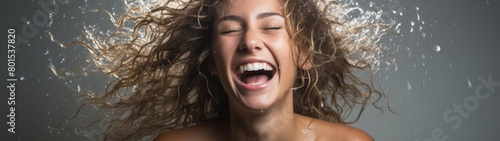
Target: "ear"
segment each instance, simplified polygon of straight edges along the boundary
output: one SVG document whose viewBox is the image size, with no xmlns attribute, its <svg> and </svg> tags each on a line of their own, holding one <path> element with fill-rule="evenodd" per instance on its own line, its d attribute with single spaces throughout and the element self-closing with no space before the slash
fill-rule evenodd
<svg viewBox="0 0 500 141">
<path fill-rule="evenodd" d="M 304 70 L 308 70 L 312 68 L 313 65 L 312 60 L 307 53 L 299 53 L 298 59 L 297 64 L 298 62 L 298 67 L 299 67 Z"/>
</svg>

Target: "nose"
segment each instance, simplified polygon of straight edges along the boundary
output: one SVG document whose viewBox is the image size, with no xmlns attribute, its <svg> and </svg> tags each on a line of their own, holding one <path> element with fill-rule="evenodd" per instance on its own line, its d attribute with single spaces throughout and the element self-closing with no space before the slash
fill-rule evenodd
<svg viewBox="0 0 500 141">
<path fill-rule="evenodd" d="M 258 51 L 262 50 L 263 44 L 262 39 L 258 33 L 258 31 L 248 30 L 246 30 L 241 42 L 240 43 L 239 48 L 238 46 L 239 51 L 243 52 L 254 53 Z"/>
</svg>

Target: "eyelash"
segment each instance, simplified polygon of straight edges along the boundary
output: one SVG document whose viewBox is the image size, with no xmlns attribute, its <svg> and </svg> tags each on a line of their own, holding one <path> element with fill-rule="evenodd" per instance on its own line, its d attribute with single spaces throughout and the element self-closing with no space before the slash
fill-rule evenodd
<svg viewBox="0 0 500 141">
<path fill-rule="evenodd" d="M 220 34 L 228 34 L 234 32 L 243 31 L 241 30 L 227 30 L 225 31 L 221 31 Z M 282 28 L 281 26 L 276 26 L 278 27 L 267 27 L 263 29 L 265 30 L 278 30 Z"/>
<path fill-rule="evenodd" d="M 227 30 L 225 31 L 221 31 L 220 34 L 228 34 L 233 32 L 242 31 L 240 30 Z"/>
<path fill-rule="evenodd" d="M 266 30 L 278 30 L 282 28 L 281 26 L 276 26 L 278 27 L 269 27 L 263 28 Z"/>
</svg>

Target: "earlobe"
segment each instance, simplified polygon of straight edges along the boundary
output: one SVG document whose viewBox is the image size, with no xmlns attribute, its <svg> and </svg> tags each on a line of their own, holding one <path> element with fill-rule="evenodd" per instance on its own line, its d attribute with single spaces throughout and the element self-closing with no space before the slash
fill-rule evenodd
<svg viewBox="0 0 500 141">
<path fill-rule="evenodd" d="M 298 66 L 299 67 L 304 70 L 308 70 L 312 68 L 313 64 L 311 59 L 312 58 L 308 57 L 308 55 L 304 53 L 300 53 L 299 55 L 298 62 L 299 63 Z"/>
</svg>

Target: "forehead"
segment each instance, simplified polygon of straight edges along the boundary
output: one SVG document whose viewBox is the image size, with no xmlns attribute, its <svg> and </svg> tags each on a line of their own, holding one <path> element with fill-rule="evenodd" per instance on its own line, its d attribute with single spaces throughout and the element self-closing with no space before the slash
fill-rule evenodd
<svg viewBox="0 0 500 141">
<path fill-rule="evenodd" d="M 258 13 L 269 12 L 282 13 L 283 3 L 281 0 L 220 0 L 216 7 L 217 17 L 221 17 L 229 15 L 247 16 L 251 16 L 253 14 Z"/>
</svg>

